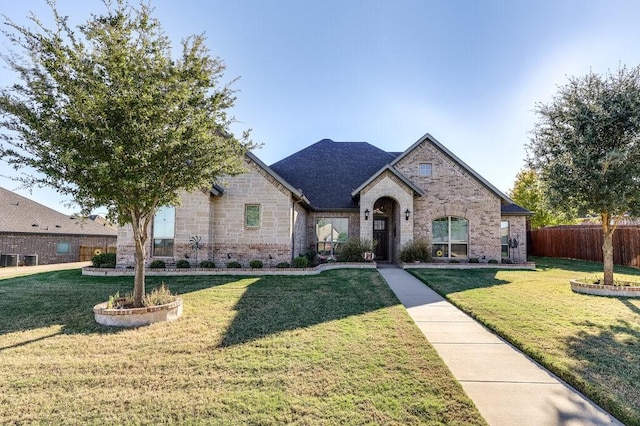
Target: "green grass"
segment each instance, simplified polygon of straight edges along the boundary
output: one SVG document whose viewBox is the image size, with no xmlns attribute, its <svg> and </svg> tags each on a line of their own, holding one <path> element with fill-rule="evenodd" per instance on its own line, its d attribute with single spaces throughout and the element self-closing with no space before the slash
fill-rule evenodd
<svg viewBox="0 0 640 426">
<path fill-rule="evenodd" d="M 335 270 L 311 277 L 164 277 L 165 284 L 184 299 L 184 316 L 177 321 L 133 329 L 103 328 L 94 322 L 91 307 L 118 291 L 122 294 L 131 290 L 132 278 L 84 277 L 76 270 L 0 280 L 0 423 L 89 424 L 104 423 L 161 424 L 485 424 L 474 406 L 379 275 L 373 270 Z M 160 284 L 160 278 L 147 278 L 147 292 Z"/>
<path fill-rule="evenodd" d="M 630 425 L 640 425 L 640 299 L 593 296 L 573 293 L 570 288 L 569 279 L 602 275 L 602 264 L 596 263 L 536 257 L 537 271 L 459 270 L 436 270 L 416 269 L 411 272 L 439 293 L 568 382 L 622 421 Z M 631 268 L 616 268 L 616 278 L 637 282 L 640 278 L 640 270 Z"/>
</svg>

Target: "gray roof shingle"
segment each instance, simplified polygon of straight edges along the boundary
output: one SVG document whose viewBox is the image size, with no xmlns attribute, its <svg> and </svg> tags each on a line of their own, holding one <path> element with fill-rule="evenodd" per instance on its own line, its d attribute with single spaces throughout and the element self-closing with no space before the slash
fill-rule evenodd
<svg viewBox="0 0 640 426">
<path fill-rule="evenodd" d="M 94 220 L 75 217 L 66 215 L 6 189 L 0 187 L 0 233 L 9 233 L 50 234 L 117 236 L 117 231 L 104 223 L 98 223 Z"/>
<path fill-rule="evenodd" d="M 358 202 L 352 198 L 351 192 L 358 187 L 382 168 L 394 160 L 395 156 L 376 147 L 366 142 L 335 142 L 329 139 L 324 139 L 271 165 L 270 168 L 294 187 L 299 188 L 309 201 L 312 207 L 317 210 L 327 210 L 358 209 Z"/>
</svg>

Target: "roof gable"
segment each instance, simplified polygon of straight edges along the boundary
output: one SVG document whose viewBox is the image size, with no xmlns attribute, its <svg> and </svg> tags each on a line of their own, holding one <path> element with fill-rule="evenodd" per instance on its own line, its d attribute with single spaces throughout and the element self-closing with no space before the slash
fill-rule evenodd
<svg viewBox="0 0 640 426">
<path fill-rule="evenodd" d="M 469 166 L 428 133 L 427 133 L 401 154 L 394 159 L 389 165 L 394 166 L 424 142 L 428 142 L 430 143 L 452 161 L 468 173 L 484 186 L 501 199 L 501 203 L 506 204 L 513 204 L 513 202 L 510 198 L 495 187 Z"/>
<path fill-rule="evenodd" d="M 414 196 L 421 196 L 425 193 L 395 168 L 388 165 L 386 165 L 351 193 L 352 197 L 354 197 L 358 194 L 379 176 L 386 172 L 390 173 L 396 177 L 413 192 Z"/>
</svg>

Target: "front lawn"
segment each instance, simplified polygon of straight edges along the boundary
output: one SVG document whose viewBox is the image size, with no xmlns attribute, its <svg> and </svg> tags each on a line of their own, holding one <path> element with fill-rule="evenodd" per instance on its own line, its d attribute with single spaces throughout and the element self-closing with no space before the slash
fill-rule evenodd
<svg viewBox="0 0 640 426">
<path fill-rule="evenodd" d="M 274 424 L 486 424 L 378 273 L 372 270 L 337 270 L 310 277 L 167 277 L 163 279 L 172 291 L 179 293 L 185 302 L 183 317 L 179 321 L 134 329 L 103 328 L 94 323 L 91 307 L 118 291 L 122 294 L 132 289 L 131 277 L 83 277 L 78 269 L 0 280 L 0 423 L 90 424 L 99 423 L 159 424 L 163 423 Z M 146 291 L 160 284 L 162 279 L 149 277 Z"/>
<path fill-rule="evenodd" d="M 432 288 L 571 384 L 622 421 L 630 425 L 640 425 L 640 299 L 593 296 L 573 293 L 569 284 L 569 279 L 591 277 L 602 274 L 602 265 L 597 263 L 536 257 L 537 271 L 459 270 L 437 270 L 417 269 L 410 271 Z M 616 268 L 616 276 L 623 280 L 640 281 L 640 270 L 630 268 Z"/>
</svg>

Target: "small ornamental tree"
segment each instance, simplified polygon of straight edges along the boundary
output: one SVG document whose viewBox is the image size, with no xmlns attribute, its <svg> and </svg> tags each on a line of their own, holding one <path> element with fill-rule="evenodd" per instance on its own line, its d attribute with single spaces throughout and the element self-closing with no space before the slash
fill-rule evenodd
<svg viewBox="0 0 640 426">
<path fill-rule="evenodd" d="M 239 174 L 243 169 L 243 155 L 252 145 L 246 132 L 238 139 L 228 129 L 235 120 L 226 113 L 235 102 L 234 90 L 220 83 L 225 67 L 220 59 L 211 57 L 202 36 L 192 36 L 183 40 L 180 56 L 173 57 L 170 43 L 147 3 L 132 8 L 125 0 L 104 0 L 106 12 L 73 29 L 58 12 L 54 0 L 49 0 L 55 23 L 53 29 L 48 29 L 35 17 L 30 18 L 35 29 L 19 25 L 6 17 L 4 35 L 17 51 L 0 54 L 6 63 L 18 74 L 21 82 L 0 91 L 0 125 L 4 130 L 0 144 L 0 156 L 16 169 L 29 168 L 38 173 L 20 179 L 27 185 L 49 186 L 70 197 L 82 207 L 84 214 L 97 207 L 107 208 L 109 216 L 120 225 L 131 224 L 135 246 L 134 300 L 137 305 L 143 305 L 145 248 L 150 223 L 159 206 L 179 204 L 179 192 L 208 188 L 219 176 Z"/>
<path fill-rule="evenodd" d="M 555 209 L 574 209 L 581 214 L 596 212 L 602 220 L 604 273 L 604 284 L 613 285 L 613 234 L 621 217 L 626 214 L 636 215 L 640 213 L 640 68 L 627 69 L 623 67 L 616 73 L 601 75 L 591 73 L 581 78 L 570 78 L 568 84 L 561 87 L 550 103 L 537 105 L 536 111 L 539 119 L 535 126 L 528 149 L 530 166 L 538 172 L 547 192 L 548 200 Z"/>
</svg>

